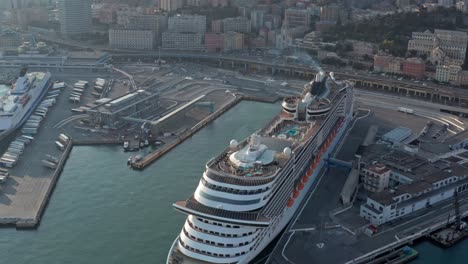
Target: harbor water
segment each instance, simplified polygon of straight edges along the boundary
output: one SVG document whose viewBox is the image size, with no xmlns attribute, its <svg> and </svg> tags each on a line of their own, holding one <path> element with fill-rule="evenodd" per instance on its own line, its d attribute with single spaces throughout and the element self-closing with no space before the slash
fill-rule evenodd
<svg viewBox="0 0 468 264">
<path fill-rule="evenodd" d="M 173 202 L 187 198 L 195 189 L 203 171 L 205 162 L 226 147 L 231 139 L 241 140 L 262 127 L 279 111 L 279 105 L 248 102 L 242 102 L 180 145 L 143 171 L 132 171 L 125 166 L 129 154 L 123 152 L 121 147 L 78 147 L 74 148 L 62 174 L 38 230 L 18 231 L 12 228 L 0 228 L 0 263 L 25 264 L 83 264 L 113 264 L 117 263 L 164 264 L 169 248 L 183 225 L 185 216 L 171 208 Z M 445 251 L 437 248 L 429 243 L 423 243 L 415 247 L 421 254 L 414 264 L 466 264 L 468 240 L 453 248 Z"/>
<path fill-rule="evenodd" d="M 180 231 L 186 218 L 171 207 L 173 202 L 188 198 L 194 191 L 203 172 L 205 163 L 212 157 L 227 147 L 231 139 L 241 140 L 265 125 L 280 109 L 278 105 L 249 102 L 242 102 L 207 126 L 143 171 L 132 171 L 125 166 L 129 153 L 124 153 L 121 147 L 78 147 L 74 148 L 55 189 L 38 229 L 29 231 L 20 231 L 10 228 L 0 229 L 0 263 L 25 264 L 35 263 L 60 264 L 104 264 L 127 263 L 150 264 L 163 264 L 172 243 Z"/>
<path fill-rule="evenodd" d="M 419 252 L 419 257 L 410 264 L 468 264 L 468 240 L 465 240 L 448 249 L 443 249 L 427 241 L 419 244 L 413 247 Z"/>
</svg>

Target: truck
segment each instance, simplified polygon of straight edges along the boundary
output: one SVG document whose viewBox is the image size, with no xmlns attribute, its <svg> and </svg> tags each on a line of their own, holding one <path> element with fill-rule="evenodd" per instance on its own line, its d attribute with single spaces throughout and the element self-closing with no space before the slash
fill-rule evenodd
<svg viewBox="0 0 468 264">
<path fill-rule="evenodd" d="M 65 144 L 67 144 L 70 140 L 70 138 L 64 134 L 60 134 L 59 137 L 59 141 Z"/>
<path fill-rule="evenodd" d="M 51 155 L 47 154 L 46 155 L 47 160 L 53 163 L 56 163 L 56 165 L 59 161 L 59 159 Z"/>
<path fill-rule="evenodd" d="M 7 149 L 7 152 L 9 152 L 19 156 L 19 155 L 23 154 L 23 150 L 19 148 L 13 147 L 11 147 Z"/>
<path fill-rule="evenodd" d="M 62 151 L 66 148 L 65 147 L 61 142 L 57 141 L 55 141 L 55 144 L 58 149 Z"/>
<path fill-rule="evenodd" d="M 414 114 L 414 110 L 409 108 L 399 107 L 398 106 L 398 111 L 401 112 L 409 114 Z"/>
<path fill-rule="evenodd" d="M 85 89 L 86 87 L 86 85 L 81 83 L 76 83 L 74 86 L 74 88 Z"/>
<path fill-rule="evenodd" d="M 5 181 L 6 183 L 6 181 L 8 177 L 8 175 L 0 175 L 0 184 L 3 184 Z"/>
<path fill-rule="evenodd" d="M 49 161 L 47 160 L 43 160 L 41 161 L 44 166 L 49 168 L 51 169 L 55 169 L 57 168 L 57 164 Z"/>
<path fill-rule="evenodd" d="M 80 102 L 80 98 L 75 96 L 71 96 L 70 98 L 69 96 L 69 100 L 74 103 L 79 103 Z"/>
</svg>

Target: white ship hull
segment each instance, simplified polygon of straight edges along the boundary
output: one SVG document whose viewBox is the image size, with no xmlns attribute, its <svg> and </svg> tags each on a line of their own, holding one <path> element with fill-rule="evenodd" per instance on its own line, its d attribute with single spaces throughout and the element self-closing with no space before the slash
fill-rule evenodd
<svg viewBox="0 0 468 264">
<path fill-rule="evenodd" d="M 0 132 L 0 140 L 6 137 L 20 127 L 26 121 L 36 108 L 40 102 L 44 97 L 50 85 L 50 74 L 48 73 L 41 82 L 44 85 L 39 85 L 38 87 L 34 88 L 32 93 L 29 94 L 31 97 L 29 101 L 23 106 L 21 106 L 21 109 L 16 111 L 14 115 L 10 119 L 9 117 L 9 122 L 11 122 L 10 128 L 7 129 Z"/>
<path fill-rule="evenodd" d="M 300 194 L 293 206 L 285 209 L 284 215 L 276 227 L 272 228 L 269 232 L 271 234 L 268 239 L 265 238 L 257 249 L 246 256 L 239 264 L 247 264 L 258 256 L 280 233 L 290 222 L 292 218 L 295 214 L 304 200 L 310 193 L 311 189 L 317 181 L 325 165 L 325 161 L 322 159 L 316 170 L 314 172 L 311 177 L 311 180 L 308 181 L 304 189 Z M 340 141 L 349 123 L 349 119 L 344 119 L 346 120 L 343 124 L 335 139 L 328 149 L 324 156 L 328 156 L 335 148 Z"/>
<path fill-rule="evenodd" d="M 328 157 L 342 139 L 347 130 L 352 119 L 353 95 L 352 86 L 346 85 L 342 89 L 332 76 L 327 84 L 320 75 L 310 90 L 330 96 L 330 99 L 312 99 L 309 91 L 301 102 L 293 98 L 283 100 L 283 114 L 269 123 L 260 133 L 266 136 L 262 138 L 255 133 L 250 139 L 239 144 L 233 139 L 230 144 L 230 148 L 207 163 L 205 172 L 193 196 L 187 200 L 175 203 L 174 207 L 188 216 L 182 231 L 171 247 L 167 260 L 168 264 L 188 263 L 192 264 L 207 263 L 228 263 L 247 264 L 256 258 L 280 233 L 289 223 L 324 171 Z M 324 92 L 322 87 L 325 83 L 327 90 L 333 89 L 333 93 Z M 284 144 L 286 142 L 302 142 L 301 145 Z M 302 124 L 295 122 L 292 118 L 302 120 Z M 295 148 L 293 154 L 288 146 Z M 280 155 L 278 150 L 283 150 Z"/>
</svg>

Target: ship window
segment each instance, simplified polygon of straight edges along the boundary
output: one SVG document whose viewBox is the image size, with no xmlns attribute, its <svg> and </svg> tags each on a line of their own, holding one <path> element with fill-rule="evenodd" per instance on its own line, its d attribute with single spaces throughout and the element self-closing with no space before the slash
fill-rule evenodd
<svg viewBox="0 0 468 264">
<path fill-rule="evenodd" d="M 208 194 L 202 191 L 199 192 L 199 193 L 203 198 L 214 201 L 219 202 L 236 205 L 249 205 L 256 204 L 261 201 L 259 200 L 261 199 L 247 200 L 235 200 L 219 197 Z"/>
<path fill-rule="evenodd" d="M 235 245 L 231 244 L 227 244 L 227 247 L 233 247 Z"/>
</svg>

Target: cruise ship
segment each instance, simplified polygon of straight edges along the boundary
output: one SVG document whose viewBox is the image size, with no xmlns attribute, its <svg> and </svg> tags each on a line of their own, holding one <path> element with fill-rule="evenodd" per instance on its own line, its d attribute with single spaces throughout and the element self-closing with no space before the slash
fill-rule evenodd
<svg viewBox="0 0 468 264">
<path fill-rule="evenodd" d="M 347 130 L 353 117 L 353 83 L 348 81 L 337 81 L 332 73 L 328 74 L 320 71 L 310 83 L 306 84 L 301 96 L 285 98 L 282 103 L 282 112 L 262 129 L 240 142 L 233 139 L 223 152 L 206 163 L 205 170 L 195 192 L 186 200 L 174 203 L 174 208 L 188 216 L 179 235 L 173 243 L 167 258 L 167 264 L 230 263 L 248 263 L 258 256 L 287 225 L 317 178 L 323 171 L 328 157 Z"/>
<path fill-rule="evenodd" d="M 42 72 L 31 72 L 19 77 L 13 85 L 0 90 L 0 139 L 9 134 L 24 123 L 35 109 L 46 93 L 51 83 L 51 74 Z"/>
</svg>

